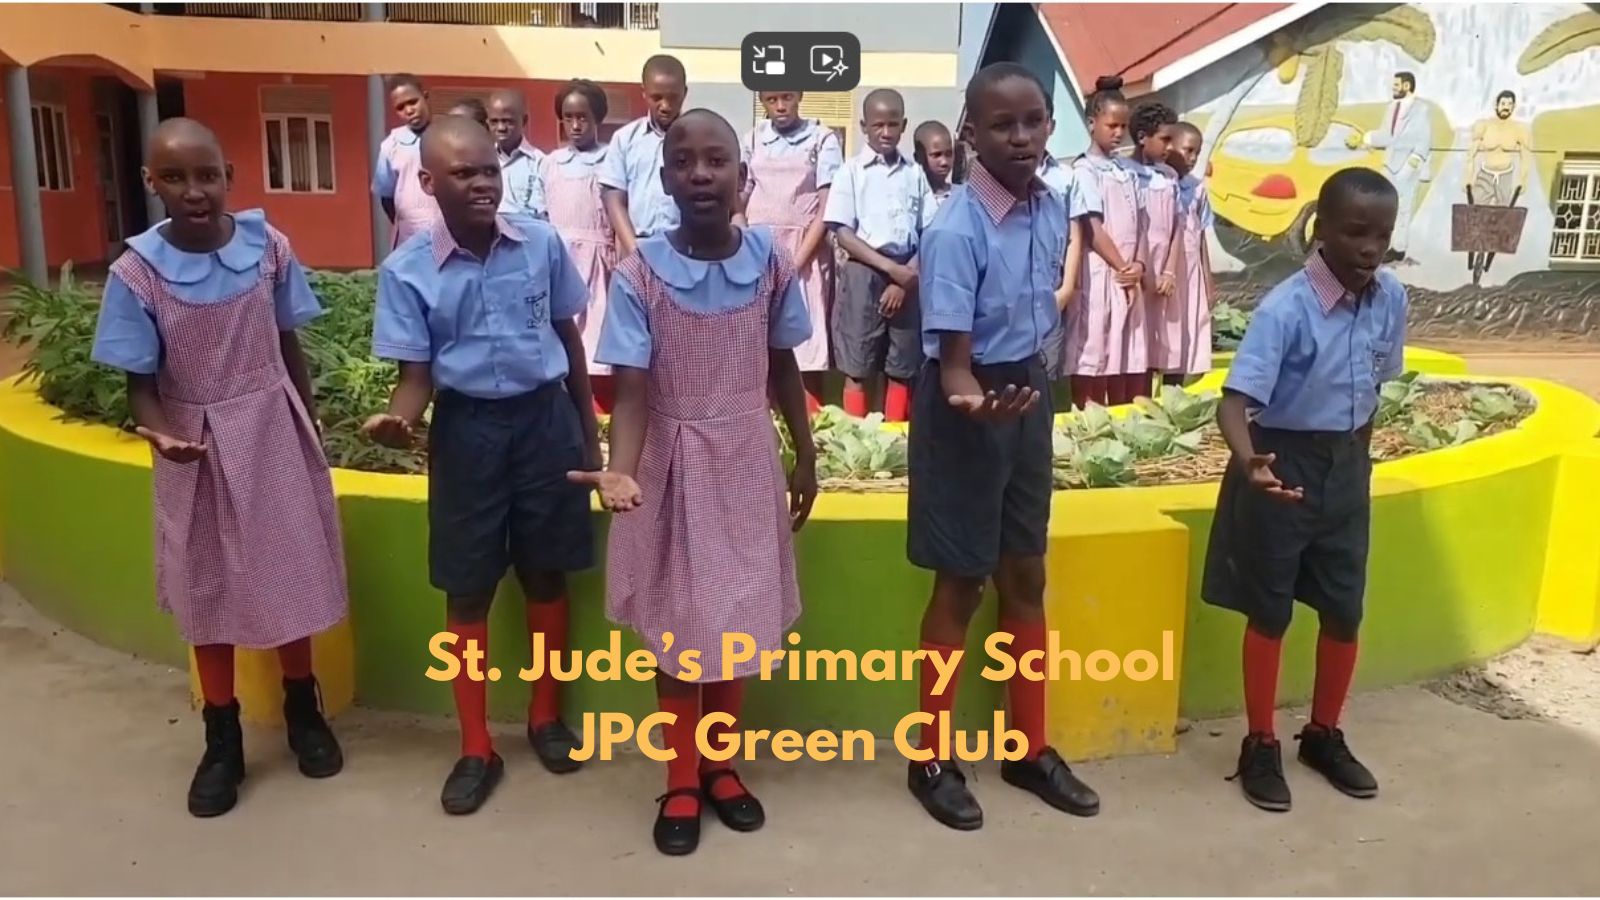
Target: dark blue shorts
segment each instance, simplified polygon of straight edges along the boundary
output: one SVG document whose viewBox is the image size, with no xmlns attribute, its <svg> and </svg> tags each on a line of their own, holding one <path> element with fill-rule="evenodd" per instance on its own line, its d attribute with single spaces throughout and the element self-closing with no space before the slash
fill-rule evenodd
<svg viewBox="0 0 1600 900">
<path fill-rule="evenodd" d="M 493 400 L 476 399 L 450 390 L 438 393 L 429 432 L 429 551 L 432 586 L 452 596 L 491 594 L 511 566 L 522 572 L 561 572 L 587 569 L 595 563 L 589 489 L 567 482 L 567 472 L 582 467 L 584 442 L 578 414 L 563 382 L 557 382 L 519 396 Z"/>
</svg>

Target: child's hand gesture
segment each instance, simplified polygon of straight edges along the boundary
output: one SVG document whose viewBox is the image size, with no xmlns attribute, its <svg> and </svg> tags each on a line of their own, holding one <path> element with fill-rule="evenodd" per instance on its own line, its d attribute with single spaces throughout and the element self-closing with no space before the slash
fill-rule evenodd
<svg viewBox="0 0 1600 900">
<path fill-rule="evenodd" d="M 1286 501 L 1297 502 L 1303 499 L 1303 487 L 1286 488 L 1269 467 L 1275 460 L 1275 454 L 1253 454 L 1245 460 L 1248 480 L 1251 485 L 1266 492 L 1270 496 Z"/>
<path fill-rule="evenodd" d="M 799 456 L 789 478 L 790 506 L 793 531 L 798 532 L 808 519 L 819 490 L 816 475 L 814 458 Z"/>
<path fill-rule="evenodd" d="M 906 290 L 895 283 L 887 286 L 880 298 L 880 314 L 885 318 L 891 318 L 898 313 L 903 306 L 906 296 Z"/>
<path fill-rule="evenodd" d="M 948 398 L 949 405 L 979 421 L 998 422 L 1017 418 L 1029 411 L 1038 402 L 1039 392 L 1030 388 L 1019 388 L 1014 385 L 1007 385 L 1002 392 L 988 391 L 983 395 L 953 395 Z"/>
<path fill-rule="evenodd" d="M 632 477 L 617 472 L 605 471 L 570 471 L 567 476 L 569 482 L 598 489 L 602 506 L 612 512 L 626 512 L 639 508 L 643 503 L 642 491 Z"/>
<path fill-rule="evenodd" d="M 1176 281 L 1175 276 L 1171 273 L 1163 273 L 1158 279 L 1156 287 L 1156 292 L 1163 297 L 1168 297 L 1172 296 L 1176 288 Z"/>
<path fill-rule="evenodd" d="M 1074 293 L 1064 286 L 1057 289 L 1054 296 L 1055 303 L 1059 311 L 1065 311 L 1070 304 Z"/>
<path fill-rule="evenodd" d="M 382 445 L 396 449 L 407 449 L 413 445 L 415 435 L 411 424 L 400 416 L 384 413 L 371 416 L 361 427 L 361 433 L 368 438 Z"/>
<path fill-rule="evenodd" d="M 134 432 L 150 443 L 158 454 L 168 461 L 178 463 L 192 463 L 204 457 L 208 448 L 204 443 L 184 441 L 139 425 Z"/>
</svg>

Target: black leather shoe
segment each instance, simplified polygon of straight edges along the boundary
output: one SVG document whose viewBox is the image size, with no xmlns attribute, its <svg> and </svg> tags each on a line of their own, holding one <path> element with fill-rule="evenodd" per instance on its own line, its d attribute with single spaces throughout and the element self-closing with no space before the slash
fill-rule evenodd
<svg viewBox="0 0 1600 900">
<path fill-rule="evenodd" d="M 343 765 L 342 750 L 323 715 L 319 686 L 314 676 L 298 680 L 284 679 L 284 712 L 288 745 L 297 757 L 298 767 L 303 775 L 313 778 L 324 778 L 340 773 Z"/>
<path fill-rule="evenodd" d="M 245 777 L 239 703 L 235 700 L 227 706 L 206 705 L 203 709 L 206 748 L 188 789 L 187 804 L 189 812 L 195 817 L 214 817 L 228 812 L 236 805 L 238 788 Z"/>
<path fill-rule="evenodd" d="M 1353 756 L 1340 729 L 1308 724 L 1296 738 L 1299 742 L 1298 758 L 1304 764 L 1319 772 L 1340 791 L 1350 796 L 1365 799 L 1373 797 L 1378 793 L 1378 785 L 1372 773 Z"/>
<path fill-rule="evenodd" d="M 706 802 L 710 805 L 725 826 L 735 831 L 752 832 L 761 828 L 766 820 L 762 803 L 749 792 L 732 768 L 721 768 L 703 772 L 700 776 L 701 790 Z M 718 799 L 712 790 L 713 784 L 724 778 L 731 778 L 738 783 L 744 793 L 727 799 Z"/>
<path fill-rule="evenodd" d="M 527 732 L 528 742 L 545 768 L 554 774 L 567 774 L 579 770 L 582 764 L 570 756 L 578 746 L 577 738 L 564 722 L 558 719 L 536 727 L 529 724 Z"/>
<path fill-rule="evenodd" d="M 672 790 L 657 798 L 659 808 L 653 829 L 653 836 L 656 847 L 661 853 L 671 856 L 687 855 L 697 850 L 701 832 L 701 821 L 700 812 L 703 808 L 700 791 L 695 788 L 681 788 Z M 668 801 L 679 796 L 693 797 L 697 803 L 697 810 L 694 816 L 678 817 L 669 817 L 664 813 Z"/>
<path fill-rule="evenodd" d="M 982 827 L 983 817 L 981 807 L 966 786 L 965 776 L 954 762 L 938 762 L 924 763 L 911 762 L 908 768 L 908 788 L 932 817 L 948 827 L 958 830 L 976 830 Z"/>
<path fill-rule="evenodd" d="M 1238 781 L 1247 800 L 1259 808 L 1275 812 L 1285 812 L 1291 808 L 1291 794 L 1283 774 L 1280 743 L 1259 734 L 1250 734 L 1243 740 L 1236 773 L 1228 779 Z"/>
<path fill-rule="evenodd" d="M 453 815 L 462 815 L 474 813 L 485 803 L 503 774 L 503 760 L 496 752 L 487 759 L 475 756 L 465 756 L 459 759 L 448 776 L 441 794 L 441 803 L 446 812 Z"/>
<path fill-rule="evenodd" d="M 1053 748 L 1045 747 L 1035 760 L 1002 761 L 1001 778 L 1009 784 L 1032 793 L 1054 808 L 1079 816 L 1094 816 L 1099 812 L 1100 802 L 1097 793 L 1072 774 L 1070 768 Z"/>
</svg>

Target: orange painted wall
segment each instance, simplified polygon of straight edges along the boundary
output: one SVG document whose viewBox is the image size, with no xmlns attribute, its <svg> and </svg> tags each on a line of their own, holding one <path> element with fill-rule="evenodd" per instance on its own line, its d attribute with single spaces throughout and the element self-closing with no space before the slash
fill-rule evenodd
<svg viewBox="0 0 1600 900">
<path fill-rule="evenodd" d="M 57 266 L 69 260 L 79 264 L 104 262 L 106 255 L 103 215 L 95 154 L 96 134 L 91 91 L 91 73 L 85 70 L 45 67 L 40 71 L 60 81 L 64 88 L 68 119 L 69 151 L 72 157 L 73 187 L 72 191 L 43 191 L 41 198 L 48 265 Z M 11 176 L 11 150 L 4 123 L 8 114 L 4 101 L 0 98 L 0 267 L 15 268 L 21 265 Z"/>
</svg>

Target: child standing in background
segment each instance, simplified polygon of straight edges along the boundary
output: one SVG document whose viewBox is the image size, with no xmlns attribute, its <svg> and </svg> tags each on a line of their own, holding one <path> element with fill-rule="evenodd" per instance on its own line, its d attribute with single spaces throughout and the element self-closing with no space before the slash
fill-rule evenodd
<svg viewBox="0 0 1600 900">
<path fill-rule="evenodd" d="M 906 125 L 903 97 L 895 90 L 877 89 L 864 98 L 861 124 L 869 146 L 839 170 L 830 192 L 825 217 L 845 258 L 838 275 L 832 325 L 835 362 L 846 377 L 843 400 L 845 412 L 862 417 L 868 412 L 867 383 L 880 373 L 887 375 L 883 408 L 888 421 L 905 421 L 910 411 L 909 381 L 917 375 L 922 359 L 915 256 L 920 232 L 928 223 L 934 202 L 928 182 L 920 167 L 905 159 L 898 146 Z"/>
<path fill-rule="evenodd" d="M 608 101 L 603 88 L 591 81 L 576 78 L 555 94 L 555 111 L 568 144 L 542 158 L 532 185 L 530 205 L 544 215 L 560 235 L 588 292 L 588 303 L 579 320 L 586 357 L 592 360 L 598 347 L 611 275 L 616 263 L 616 240 L 604 203 L 599 175 L 611 149 L 599 141 L 599 129 L 608 114 Z M 598 408 L 605 413 L 611 409 L 613 393 L 608 367 L 590 362 L 589 371 Z"/>
<path fill-rule="evenodd" d="M 762 827 L 765 811 L 728 762 L 698 762 L 696 732 L 702 713 L 740 714 L 745 679 L 766 671 L 754 659 L 724 673 L 720 646 L 725 633 L 747 633 L 761 652 L 777 650 L 801 610 L 791 534 L 805 523 L 816 495 L 815 455 L 795 351 L 810 335 L 811 321 L 789 256 L 766 227 L 733 227 L 741 173 L 739 140 L 726 120 L 707 110 L 693 110 L 671 125 L 664 144 L 664 185 L 680 210 L 681 227 L 639 242 L 637 251 L 618 266 L 598 358 L 614 367 L 618 388 L 608 472 L 572 472 L 573 480 L 598 487 L 603 505 L 618 513 L 611 525 L 607 571 L 608 617 L 634 630 L 659 659 L 656 682 L 667 748 L 674 751 L 653 832 L 656 848 L 668 855 L 691 854 L 699 844 L 702 803 L 709 803 L 725 825 L 740 832 Z M 770 410 L 774 401 L 794 440 L 796 468 L 785 475 Z M 679 665 L 685 649 L 700 650 L 699 671 Z M 705 737 L 714 743 L 737 727 L 712 724 Z M 662 636 L 675 636 L 670 652 Z"/>
<path fill-rule="evenodd" d="M 1101 202 L 1093 182 L 1079 179 L 1074 168 L 1062 165 L 1046 148 L 1042 155 L 1035 174 L 1060 197 L 1066 208 L 1068 223 L 1068 242 L 1062 270 L 1062 280 L 1055 293 L 1055 302 L 1061 314 L 1061 325 L 1050 338 L 1045 349 L 1047 373 L 1052 385 L 1068 375 L 1067 350 L 1072 323 L 1070 306 L 1079 293 L 1089 214 L 1101 214 Z M 1047 130 L 1046 140 L 1053 136 L 1055 127 L 1053 98 L 1046 92 L 1046 107 L 1051 117 Z"/>
<path fill-rule="evenodd" d="M 525 97 L 520 90 L 500 89 L 491 93 L 487 108 L 487 127 L 495 140 L 502 173 L 503 191 L 500 211 L 503 215 L 516 213 L 543 216 L 546 212 L 533 202 L 533 185 L 537 179 L 539 166 L 544 154 L 530 143 L 525 135 L 528 122 Z"/>
<path fill-rule="evenodd" d="M 438 215 L 438 206 L 433 197 L 422 189 L 418 175 L 420 168 L 420 140 L 433 120 L 427 93 L 418 77 L 408 74 L 399 74 L 389 78 L 387 94 L 392 110 L 403 121 L 382 142 L 374 170 L 372 189 L 392 224 L 391 249 L 398 247 L 414 234 L 427 231 Z"/>
<path fill-rule="evenodd" d="M 1211 311 L 1216 295 L 1211 271 L 1207 234 L 1215 223 L 1203 178 L 1194 169 L 1203 145 L 1203 135 L 1193 123 L 1181 122 L 1173 126 L 1174 141 L 1168 161 L 1180 177 L 1178 185 L 1178 239 L 1181 262 L 1177 278 L 1176 329 L 1169 323 L 1175 307 L 1168 301 L 1168 322 L 1162 326 L 1168 337 L 1162 362 L 1165 383 L 1181 385 L 1187 377 L 1202 374 L 1211 369 L 1212 341 Z"/>
<path fill-rule="evenodd" d="M 460 100 L 449 109 L 447 114 L 472 120 L 487 130 L 489 126 L 489 117 L 486 105 L 476 98 L 468 97 Z"/>
<path fill-rule="evenodd" d="M 320 306 L 286 239 L 256 210 L 229 215 L 225 195 L 233 174 L 212 131 L 191 119 L 162 121 L 152 136 L 143 178 L 170 218 L 133 239 L 109 271 L 92 354 L 96 361 L 128 372 L 128 403 L 139 434 L 152 446 L 159 607 L 174 614 L 184 641 L 192 646 L 204 701 L 206 749 L 188 790 L 188 810 L 197 817 L 219 816 L 234 807 L 245 772 L 239 705 L 234 692 L 234 647 L 275 648 L 282 668 L 287 740 L 305 776 L 328 777 L 342 770 L 343 754 L 321 713 L 310 639 L 346 616 L 345 568 L 330 476 L 316 427 L 310 376 L 295 331 L 321 313 Z"/>
<path fill-rule="evenodd" d="M 599 180 L 604 190 L 603 197 L 621 257 L 632 254 L 639 239 L 665 232 L 678 224 L 678 210 L 664 192 L 661 180 L 661 147 L 666 131 L 681 113 L 687 94 L 686 73 L 681 61 L 671 55 L 657 54 L 646 61 L 641 72 L 641 87 L 647 106 L 647 114 L 616 131 L 599 170 Z"/>
<path fill-rule="evenodd" d="M 955 149 L 950 132 L 944 124 L 930 119 L 918 125 L 913 134 L 915 159 L 922 167 L 932 192 L 933 202 L 928 218 L 930 222 L 937 210 L 949 197 L 953 186 L 952 176 L 955 160 Z"/>
<path fill-rule="evenodd" d="M 829 367 L 828 304 L 832 257 L 823 216 L 831 184 L 844 159 L 837 134 L 817 121 L 800 118 L 801 92 L 762 92 L 758 95 L 768 118 L 745 136 L 740 149 L 749 174 L 739 208 L 750 225 L 769 225 L 774 237 L 793 261 L 812 324 L 811 337 L 793 351 L 805 381 L 810 409 L 820 408 L 824 374 Z"/>
<path fill-rule="evenodd" d="M 1067 347 L 1067 370 L 1071 377 L 1074 404 L 1081 408 L 1090 402 L 1112 404 L 1129 402 L 1127 386 L 1134 381 L 1124 375 L 1148 371 L 1148 350 L 1140 288 L 1145 273 L 1141 258 L 1142 224 L 1136 175 L 1129 161 L 1115 155 L 1127 133 L 1131 110 L 1120 91 L 1122 79 L 1114 75 L 1099 78 L 1096 91 L 1086 101 L 1091 143 L 1089 151 L 1074 164 L 1076 180 L 1092 186 L 1102 203 L 1101 213 L 1088 215 L 1090 254 L 1077 310 L 1069 317 L 1072 324 Z"/>
<path fill-rule="evenodd" d="M 1143 283 L 1146 318 L 1150 340 L 1149 361 L 1151 370 L 1169 371 L 1183 348 L 1181 297 L 1178 288 L 1178 278 L 1182 268 L 1181 240 L 1178 231 L 1178 174 L 1167 164 L 1178 116 L 1162 103 L 1144 103 L 1136 110 L 1132 122 L 1132 135 L 1135 147 L 1134 160 L 1145 217 L 1145 242 L 1148 264 Z M 1128 399 L 1149 394 L 1152 388 L 1151 371 L 1131 376 L 1139 381 L 1123 385 Z"/>
</svg>

